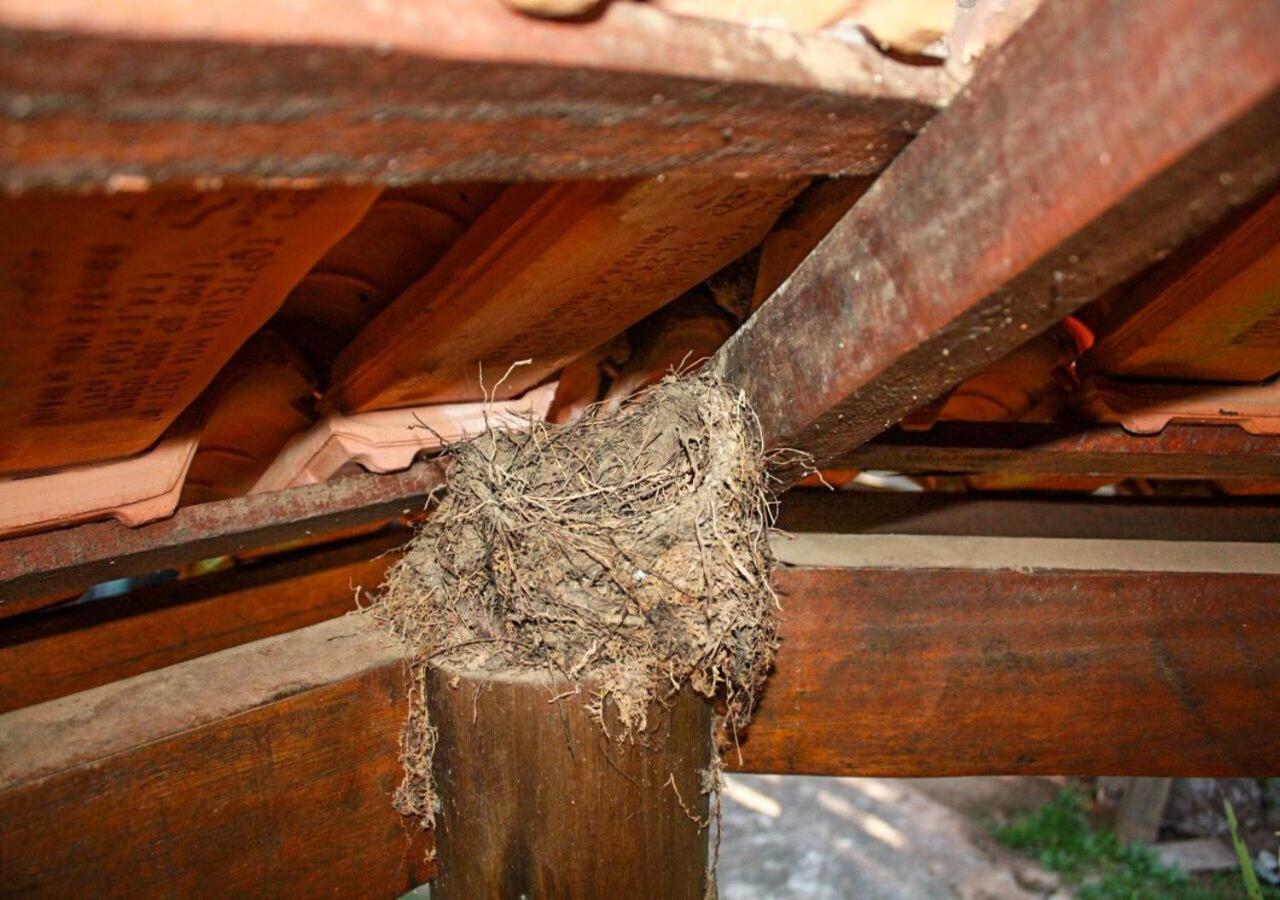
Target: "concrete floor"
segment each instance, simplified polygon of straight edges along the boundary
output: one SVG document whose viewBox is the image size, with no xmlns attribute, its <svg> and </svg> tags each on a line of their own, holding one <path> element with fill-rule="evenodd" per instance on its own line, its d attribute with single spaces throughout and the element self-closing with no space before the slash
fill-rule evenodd
<svg viewBox="0 0 1280 900">
<path fill-rule="evenodd" d="M 998 846 L 987 835 L 987 823 L 997 816 L 1032 808 L 1053 797 L 1057 786 L 1041 779 L 938 779 L 923 781 L 853 778 L 826 778 L 730 775 L 723 799 L 723 833 L 718 870 L 721 900 L 757 900 L 761 898 L 805 898 L 809 900 L 932 900 L 936 898 L 1011 900 L 1064 896 L 1055 877 Z"/>
</svg>

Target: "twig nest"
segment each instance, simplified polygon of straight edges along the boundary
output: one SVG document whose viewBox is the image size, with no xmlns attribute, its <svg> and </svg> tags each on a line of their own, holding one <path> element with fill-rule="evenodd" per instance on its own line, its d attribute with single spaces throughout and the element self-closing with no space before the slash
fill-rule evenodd
<svg viewBox="0 0 1280 900">
<path fill-rule="evenodd" d="M 688 684 L 707 697 L 721 696 L 734 727 L 745 725 L 776 648 L 775 597 L 768 581 L 772 564 L 767 535 L 773 517 L 759 428 L 742 394 L 704 376 L 667 378 L 614 417 L 590 414 L 562 427 L 533 422 L 525 432 L 488 431 L 457 449 L 445 497 L 390 573 L 374 613 L 410 644 L 418 667 L 435 661 L 456 669 L 541 669 L 591 687 L 591 710 L 601 724 L 615 723 L 613 738 L 627 739 L 644 730 L 649 705 Z M 430 736 L 424 718 L 406 732 L 406 766 L 414 781 L 413 753 L 429 753 Z M 408 781 L 402 791 L 401 808 L 426 814 L 424 799 Z"/>
</svg>

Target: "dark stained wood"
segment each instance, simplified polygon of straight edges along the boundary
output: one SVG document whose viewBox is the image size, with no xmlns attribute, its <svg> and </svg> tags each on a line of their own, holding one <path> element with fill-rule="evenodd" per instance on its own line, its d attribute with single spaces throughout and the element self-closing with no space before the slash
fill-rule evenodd
<svg viewBox="0 0 1280 900">
<path fill-rule="evenodd" d="M 1092 299 L 1273 187 L 1280 175 L 1280 18 L 1267 0 L 1234 0 L 1213 4 L 1184 0 L 1163 4 L 1158 15 L 1124 0 L 1071 0 L 1044 4 L 1023 28 L 984 63 L 968 86 L 897 159 L 792 276 L 718 353 L 712 368 L 748 391 L 771 446 L 797 447 L 814 453 L 819 462 L 869 439 Z M 1152 72 L 1178 72 L 1177 77 L 1154 78 Z"/>
<path fill-rule="evenodd" d="M 1265 775 L 1280 769 L 1280 577 L 1275 574 L 1107 571 L 1055 568 L 1051 562 L 1038 571 L 964 568 L 780 569 L 774 576 L 783 607 L 782 649 L 754 721 L 743 740 L 741 768 L 746 771 L 903 777 L 994 774 Z M 1080 564 L 1099 549 L 1073 541 Z"/>
<path fill-rule="evenodd" d="M 431 891 L 442 900 L 484 897 L 665 897 L 702 900 L 705 892 L 708 834 L 693 817 L 707 821 L 708 798 L 700 792 L 699 773 L 710 763 L 711 706 L 690 691 L 676 696 L 667 710 L 656 709 L 643 745 L 610 742 L 584 708 L 585 693 L 548 702 L 571 687 L 537 676 L 506 676 L 432 670 L 427 686 L 431 724 L 439 730 L 434 766 L 443 806 L 436 828 L 439 876 Z"/>
<path fill-rule="evenodd" d="M 815 537 L 806 552 L 858 563 L 854 568 L 780 568 L 774 576 L 783 604 L 781 653 L 754 722 L 728 763 L 745 771 L 918 777 L 970 774 L 1276 775 L 1280 753 L 1280 564 L 1261 547 L 1075 540 L 983 548 L 953 538 L 872 536 L 842 547 Z M 398 647 L 344 617 L 0 716 L 0 866 L 8 892 L 67 897 L 91 882 L 107 895 L 163 893 L 344 894 L 394 896 L 427 876 L 418 832 L 392 811 L 408 677 Z M 465 779 L 474 791 L 452 793 L 459 804 L 489 798 L 480 813 L 445 809 L 495 836 L 494 808 L 526 819 L 516 831 L 532 843 L 501 850 L 514 865 L 495 874 L 521 879 L 523 853 L 549 848 L 572 825 L 578 866 L 587 866 L 634 809 L 647 818 L 653 807 L 632 802 L 634 787 L 619 777 L 600 795 L 587 788 L 614 770 L 597 756 L 599 735 L 567 698 L 561 716 L 544 685 L 514 694 L 501 684 L 477 692 L 462 682 L 431 691 L 437 720 L 464 726 L 442 736 L 441 777 Z M 686 749 L 705 747 L 705 707 L 677 707 Z M 662 847 L 689 820 L 668 804 L 668 823 L 629 824 Z M 667 775 L 619 753 L 610 758 L 642 786 L 664 785 Z M 609 804 L 613 819 L 564 814 L 569 799 L 587 807 Z M 685 803 L 701 815 L 680 767 L 675 773 Z M 549 792 L 550 784 L 574 785 L 567 798 Z M 802 555 L 792 543 L 779 548 L 784 559 Z M 565 744 L 565 727 L 576 747 L 571 759 Z M 533 874 L 548 880 L 565 868 Z"/>
<path fill-rule="evenodd" d="M 7 129 L 0 155 L 0 180 L 6 188 L 123 186 L 214 178 L 401 182 L 426 180 L 539 179 L 640 176 L 678 170 L 733 175 L 867 174 L 881 169 L 955 89 L 940 71 L 892 64 L 870 48 L 823 37 L 786 35 L 727 24 L 678 18 L 640 4 L 614 3 L 594 20 L 567 24 L 525 18 L 496 0 L 450 0 L 381 6 L 337 0 L 264 0 L 229 10 L 224 3 L 188 4 L 180 1 L 13 0 L 0 15 L 0 75 L 10 98 L 3 108 Z"/>
<path fill-rule="evenodd" d="M 41 897 L 96 896 L 322 896 L 397 897 L 433 874 L 425 863 L 426 835 L 394 812 L 389 799 L 400 777 L 398 743 L 405 701 L 405 674 L 395 652 L 354 634 L 350 623 L 339 620 L 0 716 L 0 818 L 6 835 L 0 846 L 4 894 Z"/>
<path fill-rule="evenodd" d="M 426 461 L 393 475 L 355 475 L 322 484 L 180 508 L 171 519 L 132 529 L 114 522 L 92 524 L 0 542 L 0 619 L 52 604 L 97 582 L 154 572 L 177 565 L 228 554 L 240 553 L 419 513 L 425 508 L 429 497 L 442 486 L 446 462 Z"/>
<path fill-rule="evenodd" d="M 911 473 L 966 473 L 975 472 L 1165 478 L 1275 477 L 1280 474 L 1280 437 L 1252 435 L 1237 427 L 1170 425 L 1156 435 L 1133 435 L 1119 427 L 1060 424 L 939 422 L 925 432 L 893 429 L 833 460 L 833 465 Z"/>
<path fill-rule="evenodd" d="M 831 491 L 823 489 L 794 489 L 783 496 L 776 525 L 785 532 L 810 532 L 1075 538 L 1130 540 L 1260 542 L 1280 542 L 1280 502 L 1270 498 L 1194 499 L 1167 497 L 1098 497 L 1073 495 L 1031 495 L 1012 492 L 978 493 Z"/>
<path fill-rule="evenodd" d="M 366 594 L 377 586 L 409 533 L 399 530 L 346 544 L 238 567 L 232 570 L 169 583 L 123 595 L 0 621 L 0 712 L 35 704 L 333 618 L 355 609 L 358 589 Z"/>
</svg>

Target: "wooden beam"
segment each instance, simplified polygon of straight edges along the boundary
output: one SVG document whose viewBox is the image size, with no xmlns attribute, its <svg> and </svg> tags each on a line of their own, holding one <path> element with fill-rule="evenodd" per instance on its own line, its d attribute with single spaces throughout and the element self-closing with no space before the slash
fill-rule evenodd
<svg viewBox="0 0 1280 900">
<path fill-rule="evenodd" d="M 199 505 L 179 510 L 172 519 L 136 529 L 105 522 L 0 542 L 0 619 L 57 603 L 95 583 L 120 577 L 141 575 L 219 555 L 241 553 L 420 512 L 442 481 L 446 460 L 421 463 L 401 474 L 352 476 L 323 484 Z M 1280 541 L 1280 512 L 1272 500 L 1248 498 L 1209 502 L 1150 498 L 1030 498 L 1012 495 L 891 494 L 802 491 L 786 497 L 781 506 L 780 527 L 792 531 L 826 530 L 913 533 L 1135 538 L 1173 540 Z"/>
<path fill-rule="evenodd" d="M 434 764 L 441 807 L 436 830 L 440 876 L 430 889 L 435 900 L 532 897 L 665 898 L 672 900 L 706 900 L 709 832 L 699 824 L 708 817 L 708 797 L 702 792 L 701 774 L 711 763 L 712 709 L 691 687 L 649 710 L 643 738 L 611 744 L 587 706 L 605 684 L 530 676 L 527 672 L 472 671 L 433 667 L 426 675 L 430 725 L 437 730 Z"/>
<path fill-rule="evenodd" d="M 1273 546 L 1091 540 L 978 539 L 827 535 L 780 543 L 775 583 L 782 596 L 782 650 L 753 724 L 727 762 L 747 771 L 917 777 L 970 774 L 1272 775 L 1280 756 L 1280 559 Z M 0 819 L 7 827 L 0 865 L 13 889 L 62 896 L 91 878 L 110 893 L 182 890 L 213 882 L 231 890 L 346 888 L 370 896 L 391 895 L 426 877 L 414 831 L 392 811 L 407 676 L 395 645 L 341 618 L 0 716 Z"/>
<path fill-rule="evenodd" d="M 356 608 L 357 591 L 375 589 L 395 556 L 393 551 L 408 540 L 409 531 L 397 530 L 333 546 L 300 552 L 207 575 L 176 581 L 85 604 L 77 604 L 0 621 L 0 712 L 32 705 L 333 618 Z"/>
<path fill-rule="evenodd" d="M 394 475 L 356 475 L 321 484 L 197 505 L 178 510 L 172 518 L 134 529 L 109 521 L 0 542 L 0 619 L 45 606 L 101 581 L 150 573 L 180 564 L 277 545 L 422 512 L 433 492 L 442 487 L 446 462 L 425 461 Z"/>
<path fill-rule="evenodd" d="M 6 139 L 0 149 L 0 183 L 7 189 L 131 186 L 207 179 L 338 180 L 342 182 L 627 177 L 679 170 L 732 175 L 866 174 L 883 168 L 955 88 L 941 71 L 891 63 L 870 48 L 827 38 L 675 17 L 642 4 L 614 3 L 592 20 L 562 24 L 523 17 L 497 0 L 443 0 L 411 5 L 352 4 L 334 0 L 184 3 L 180 0 L 99 3 L 92 0 L 7 0 L 0 8 Z"/>
<path fill-rule="evenodd" d="M 746 771 L 910 777 L 993 774 L 1258 775 L 1275 772 L 1280 762 L 1280 660 L 1273 651 L 1280 636 L 1280 556 L 1273 545 L 1018 539 L 813 535 L 776 546 L 780 557 L 798 564 L 774 573 L 783 608 L 782 650 L 737 764 Z"/>
<path fill-rule="evenodd" d="M 1267 0 L 1235 0 L 1213 4 L 1184 0 L 1163 4 L 1159 14 L 1123 0 L 1078 0 L 1045 4 L 1008 43 L 988 59 L 961 93 L 897 159 L 793 275 L 716 355 L 712 368 L 748 391 L 770 445 L 810 450 L 820 462 L 869 439 L 943 392 L 1272 187 L 1280 177 L 1280 20 Z"/>
<path fill-rule="evenodd" d="M 1133 435 L 1119 427 L 1058 424 L 941 422 L 926 431 L 889 430 L 868 443 L 836 457 L 833 465 L 910 473 L 975 473 L 980 472 L 1158 478 L 1280 477 L 1280 437 L 1252 435 L 1236 427 L 1170 426 L 1155 435 Z"/>
<path fill-rule="evenodd" d="M 1102 497 L 1067 494 L 1054 495 L 1007 492 L 976 493 L 837 491 L 821 489 L 796 489 L 785 494 L 780 504 L 777 526 L 785 532 L 805 533 L 820 532 L 920 535 L 1085 538 L 1124 540 L 1256 542 L 1280 543 L 1280 503 L 1274 498 L 1234 498 L 1226 500 L 1167 497 Z"/>
<path fill-rule="evenodd" d="M 92 884 L 94 893 L 114 897 L 217 894 L 268 896 L 333 894 L 393 899 L 432 876 L 425 862 L 426 835 L 395 812 L 389 799 L 400 778 L 398 743 L 405 707 L 406 674 L 397 649 L 384 638 L 361 634 L 351 620 L 339 619 L 0 716 L 0 821 L 5 822 L 0 858 L 7 893 L 42 896 L 73 896 Z"/>
</svg>

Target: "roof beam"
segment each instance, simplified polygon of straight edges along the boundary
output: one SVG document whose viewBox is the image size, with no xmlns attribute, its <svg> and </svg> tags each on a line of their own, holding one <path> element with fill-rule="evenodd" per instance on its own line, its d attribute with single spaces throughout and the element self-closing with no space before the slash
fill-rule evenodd
<svg viewBox="0 0 1280 900">
<path fill-rule="evenodd" d="M 0 621 L 0 712 L 44 702 L 333 618 L 356 608 L 360 594 L 376 589 L 409 533 L 398 528 L 353 541 L 291 553 L 205 575 L 178 580 L 87 603 L 70 604 L 44 612 Z"/>
<path fill-rule="evenodd" d="M 56 603 L 97 582 L 159 571 L 180 564 L 277 545 L 422 512 L 432 494 L 444 484 L 445 461 L 422 461 L 403 472 L 390 475 L 357 475 L 278 492 L 245 496 L 179 509 L 171 518 L 134 529 L 112 521 L 0 541 L 0 619 Z"/>
<path fill-rule="evenodd" d="M 820 463 L 871 438 L 959 382 L 1266 191 L 1280 178 L 1280 20 L 1267 0 L 1232 0 L 1214 4 L 1181 0 L 1162 5 L 1160 15 L 1123 0 L 1071 0 L 1043 4 L 1023 28 L 982 66 L 968 86 L 897 159 L 797 270 L 714 358 L 713 369 L 745 389 L 755 406 L 769 445 L 810 451 Z"/>
<path fill-rule="evenodd" d="M 1259 542 L 1280 543 L 1280 504 L 1275 497 L 1237 497 L 1226 499 L 1171 497 L 1102 497 L 1068 493 L 1034 495 L 1009 491 L 971 493 L 871 491 L 833 491 L 822 489 L 796 489 L 785 494 L 780 503 L 777 527 L 786 533 L 824 532 L 882 534 L 1081 538 L 1124 540 Z"/>
<path fill-rule="evenodd" d="M 1234 426 L 1171 425 L 1155 435 L 1134 435 L 1117 426 L 1045 425 L 1027 423 L 941 422 L 924 431 L 892 429 L 833 460 L 833 465 L 911 473 L 995 473 L 1198 479 L 1280 476 L 1280 436 L 1252 435 Z"/>
<path fill-rule="evenodd" d="M 913 776 L 1038 773 L 1254 776 L 1273 773 L 1280 743 L 1280 570 L 1272 547 L 1186 543 L 827 536 L 779 545 L 782 559 L 847 565 L 780 567 L 774 577 L 783 599 L 782 650 L 753 724 L 730 765 L 759 772 Z M 392 810 L 407 678 L 398 647 L 345 617 L 0 715 L 0 820 L 7 824 L 0 865 L 14 891 L 62 895 L 88 881 L 137 894 L 217 883 L 222 890 L 262 892 L 265 885 L 312 894 L 341 884 L 364 896 L 396 896 L 430 874 L 422 865 L 422 835 Z"/>
<path fill-rule="evenodd" d="M 942 71 L 895 64 L 871 49 L 828 38 L 677 17 L 636 3 L 615 3 L 589 22 L 547 22 L 520 15 L 497 0 L 441 0 L 412 4 L 354 4 L 336 0 L 259 0 L 252 4 L 171 0 L 105 4 L 84 0 L 5 0 L 0 6 L 0 110 L 7 134 L 0 148 L 0 185 L 8 189 L 117 187 L 216 179 L 381 182 L 629 177 L 679 170 L 727 175 L 864 174 L 881 170 L 955 89 Z"/>
</svg>

